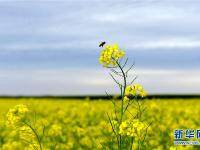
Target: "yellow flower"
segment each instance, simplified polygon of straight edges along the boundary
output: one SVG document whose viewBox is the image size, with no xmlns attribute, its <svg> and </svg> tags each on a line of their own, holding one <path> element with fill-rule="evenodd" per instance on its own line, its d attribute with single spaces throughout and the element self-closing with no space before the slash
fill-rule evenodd
<svg viewBox="0 0 200 150">
<path fill-rule="evenodd" d="M 147 95 L 146 90 L 145 92 L 144 90 L 140 92 L 140 96 L 142 97 L 146 97 Z"/>
<path fill-rule="evenodd" d="M 137 84 L 134 85 L 135 90 L 142 91 L 143 89 L 143 87 L 141 85 Z"/>
<path fill-rule="evenodd" d="M 129 127 L 129 122 L 127 121 L 123 121 L 125 122 L 122 122 L 119 128 L 119 134 L 124 135 L 126 135 L 127 131 Z"/>
<path fill-rule="evenodd" d="M 15 150 L 20 149 L 21 145 L 20 142 L 12 141 L 14 142 L 9 141 L 9 142 L 3 144 L 1 148 L 1 150 Z"/>
<path fill-rule="evenodd" d="M 176 148 L 174 147 L 170 147 L 170 150 L 176 150 Z"/>
<path fill-rule="evenodd" d="M 65 112 L 61 110 L 60 109 L 57 113 L 57 115 L 59 119 L 63 119 L 65 116 Z"/>
<path fill-rule="evenodd" d="M 124 51 L 119 48 L 117 44 L 112 44 L 114 45 L 107 45 L 103 50 L 100 55 L 99 61 L 104 67 L 115 66 L 117 65 L 116 61 L 119 61 L 117 60 L 124 57 Z"/>
<path fill-rule="evenodd" d="M 133 119 L 135 120 L 129 120 L 122 122 L 119 128 L 119 134 L 124 135 L 131 136 L 129 137 L 141 138 L 145 132 L 146 128 L 147 128 L 146 124 L 142 122 L 137 119 Z"/>
<path fill-rule="evenodd" d="M 125 96 L 128 97 L 133 97 L 137 95 L 142 96 L 140 97 L 144 97 L 148 94 L 146 92 L 141 85 L 137 84 L 134 85 L 128 86 L 127 86 L 125 90 Z"/>
<path fill-rule="evenodd" d="M 22 105 L 17 105 L 13 108 L 9 110 L 6 116 L 7 118 L 7 125 L 12 126 L 14 126 L 21 122 L 25 117 L 29 110 L 28 109 L 26 105 L 20 104 Z"/>
<path fill-rule="evenodd" d="M 57 124 L 53 124 L 50 128 L 49 132 L 48 132 L 50 136 L 61 136 L 62 134 L 62 127 L 61 126 Z"/>
<path fill-rule="evenodd" d="M 129 99 L 126 95 L 124 98 L 124 102 L 130 101 L 129 100 Z"/>
<path fill-rule="evenodd" d="M 30 127 L 26 126 L 22 126 L 21 128 L 20 126 L 19 132 L 20 138 L 23 139 L 29 139 L 27 140 L 31 141 L 35 140 L 35 136 L 33 132 Z"/>
<path fill-rule="evenodd" d="M 78 126 L 75 130 L 75 131 L 79 137 L 84 135 L 85 134 L 85 130 L 83 128 L 79 127 Z"/>
</svg>

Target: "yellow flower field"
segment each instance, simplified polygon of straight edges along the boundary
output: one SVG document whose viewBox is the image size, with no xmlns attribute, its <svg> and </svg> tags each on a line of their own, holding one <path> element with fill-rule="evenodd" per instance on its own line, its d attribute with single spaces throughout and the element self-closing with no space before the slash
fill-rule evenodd
<svg viewBox="0 0 200 150">
<path fill-rule="evenodd" d="M 114 144 L 114 137 L 107 115 L 113 111 L 112 103 L 110 101 L 96 100 L 92 101 L 88 100 L 71 100 L 49 99 L 0 99 L 0 149 L 5 150 L 23 150 L 40 149 L 35 137 L 28 127 L 12 127 L 7 124 L 7 114 L 9 110 L 20 104 L 26 105 L 29 109 L 28 116 L 39 135 L 44 150 L 69 150 L 67 149 L 77 150 L 116 149 L 116 145 Z M 199 99 L 192 99 L 184 100 L 180 99 L 170 100 L 165 99 L 161 100 L 157 99 L 154 100 L 145 100 L 142 106 L 147 107 L 144 113 L 145 122 L 151 124 L 146 135 L 145 146 L 143 149 L 152 150 L 195 149 L 199 149 L 199 146 L 173 146 L 174 136 L 174 129 L 200 129 L 200 103 Z M 135 149 L 137 143 L 134 142 L 133 149 Z M 134 106 L 129 110 L 134 112 Z"/>
</svg>

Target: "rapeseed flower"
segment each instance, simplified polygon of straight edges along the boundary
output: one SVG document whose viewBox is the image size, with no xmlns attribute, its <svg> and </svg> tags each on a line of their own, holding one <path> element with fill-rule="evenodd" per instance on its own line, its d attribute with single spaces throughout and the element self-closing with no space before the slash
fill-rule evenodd
<svg viewBox="0 0 200 150">
<path fill-rule="evenodd" d="M 75 130 L 76 133 L 79 137 L 84 135 L 85 134 L 85 130 L 83 128 L 79 127 L 78 126 Z"/>
<path fill-rule="evenodd" d="M 176 147 L 172 147 L 171 145 L 170 150 L 176 150 Z"/>
<path fill-rule="evenodd" d="M 126 95 L 124 98 L 124 102 L 130 101 L 129 100 L 129 99 Z"/>
<path fill-rule="evenodd" d="M 126 87 L 125 92 L 125 94 L 124 101 L 128 101 L 130 97 L 133 97 L 138 95 L 139 96 L 144 97 L 148 94 L 146 92 L 141 85 L 137 84 L 133 85 L 131 85 Z"/>
<path fill-rule="evenodd" d="M 12 126 L 14 126 L 21 122 L 24 118 L 25 120 L 26 114 L 27 114 L 29 110 L 26 105 L 20 104 L 22 105 L 17 105 L 13 108 L 9 110 L 6 116 L 7 118 L 7 125 Z"/>
<path fill-rule="evenodd" d="M 57 113 L 57 117 L 60 119 L 64 119 L 65 115 L 65 112 L 61 110 L 60 109 Z"/>
<path fill-rule="evenodd" d="M 127 133 L 127 129 L 128 130 L 130 126 L 129 127 L 130 123 L 127 121 L 123 121 L 125 122 L 122 122 L 119 128 L 119 134 L 124 135 L 128 134 Z"/>
<path fill-rule="evenodd" d="M 57 124 L 53 124 L 50 128 L 49 133 L 50 136 L 61 136 L 62 134 L 62 127 L 61 126 Z"/>
<path fill-rule="evenodd" d="M 135 120 L 129 120 L 122 122 L 119 128 L 119 134 L 132 137 L 138 138 L 142 136 L 144 132 L 147 127 L 145 123 L 142 122 L 137 119 L 133 119 Z"/>
<path fill-rule="evenodd" d="M 105 46 L 105 47 L 101 53 L 100 56 L 99 60 L 100 64 L 101 64 L 105 67 L 107 67 L 112 66 L 112 67 L 117 65 L 117 62 L 119 59 L 124 57 L 124 54 L 125 52 L 119 48 L 117 44 L 112 44 L 114 45 L 109 45 Z"/>
<path fill-rule="evenodd" d="M 26 126 L 21 126 L 23 127 L 20 127 L 19 131 L 19 135 L 21 139 L 29 139 L 31 141 L 35 140 L 35 136 L 33 132 L 30 127 Z"/>
<path fill-rule="evenodd" d="M 13 141 L 14 142 L 9 141 L 9 142 L 3 144 L 1 148 L 1 150 L 15 150 L 20 149 L 21 145 L 19 142 Z"/>
</svg>

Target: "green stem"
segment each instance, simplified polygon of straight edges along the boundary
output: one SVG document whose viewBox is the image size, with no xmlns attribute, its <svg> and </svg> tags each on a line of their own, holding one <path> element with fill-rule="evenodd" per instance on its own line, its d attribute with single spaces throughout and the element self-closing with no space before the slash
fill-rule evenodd
<svg viewBox="0 0 200 150">
<path fill-rule="evenodd" d="M 124 83 L 123 87 L 120 87 L 122 100 L 121 101 L 121 109 L 120 124 L 121 124 L 123 120 L 124 110 L 124 98 L 126 86 L 127 82 L 126 84 L 126 76 L 124 71 L 122 67 L 118 61 L 116 61 L 116 62 L 122 73 L 123 77 Z M 122 140 L 122 136 L 120 134 L 120 150 L 122 149 L 122 144 L 123 144 Z"/>
<path fill-rule="evenodd" d="M 133 142 L 133 136 L 131 140 L 131 145 L 130 150 L 132 150 Z"/>
<path fill-rule="evenodd" d="M 138 100 L 136 100 L 138 107 L 138 118 L 140 122 L 141 118 L 141 114 L 142 116 L 141 107 Z"/>
<path fill-rule="evenodd" d="M 36 137 L 38 143 L 40 147 L 40 150 L 42 150 L 42 147 L 40 139 L 36 131 L 32 126 L 25 122 L 23 123 L 26 125 L 32 130 Z"/>
<path fill-rule="evenodd" d="M 122 98 L 121 105 L 121 112 L 120 123 L 122 123 L 123 117 L 123 108 L 124 110 L 123 106 L 124 108 L 123 104 L 124 105 L 123 101 L 124 103 L 124 98 L 126 86 L 127 82 L 126 84 L 126 76 L 124 71 L 122 67 L 118 62 L 117 60 L 116 62 L 117 64 L 122 73 L 124 82 L 123 89 L 121 93 Z"/>
<path fill-rule="evenodd" d="M 141 141 L 138 141 L 139 145 L 138 143 L 138 150 L 140 150 L 141 149 L 140 142 Z"/>
</svg>

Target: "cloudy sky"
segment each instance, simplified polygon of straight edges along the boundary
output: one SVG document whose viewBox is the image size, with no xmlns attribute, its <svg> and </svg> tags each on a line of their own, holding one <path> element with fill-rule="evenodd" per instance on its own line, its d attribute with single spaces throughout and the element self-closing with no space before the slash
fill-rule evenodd
<svg viewBox="0 0 200 150">
<path fill-rule="evenodd" d="M 136 82 L 142 84 L 149 93 L 200 93 L 200 1 L 195 0 L 109 0 L 42 0 L 0 0 L 0 95 L 65 95 L 88 94 L 104 94 L 106 90 L 111 93 L 118 92 L 106 69 L 99 65 L 98 60 L 99 54 L 101 50 L 98 46 L 99 42 L 104 40 L 111 44 L 118 43 L 121 48 L 125 50 L 129 60 L 135 61 L 135 68 L 130 74 L 139 76 Z"/>
</svg>

